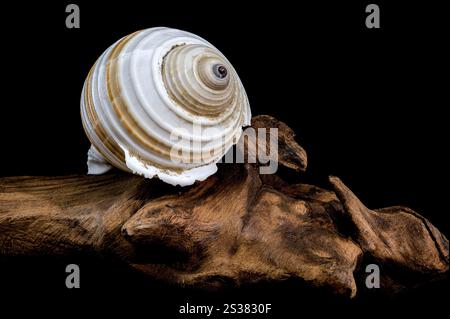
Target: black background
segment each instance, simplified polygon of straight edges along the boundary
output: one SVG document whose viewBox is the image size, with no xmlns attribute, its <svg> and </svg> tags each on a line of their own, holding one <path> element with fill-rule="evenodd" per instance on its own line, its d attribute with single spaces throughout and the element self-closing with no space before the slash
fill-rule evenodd
<svg viewBox="0 0 450 319">
<path fill-rule="evenodd" d="M 190 3 L 170 1 L 126 1 L 121 3 L 76 1 L 81 11 L 81 29 L 66 29 L 65 24 L 67 2 L 55 3 L 23 3 L 1 5 L 2 41 L 2 105 L 0 134 L 2 141 L 0 176 L 27 175 L 59 175 L 86 172 L 86 154 L 89 144 L 82 129 L 79 112 L 80 94 L 84 79 L 97 57 L 111 44 L 122 36 L 146 27 L 165 26 L 186 30 L 202 36 L 221 50 L 236 68 L 247 91 L 253 114 L 269 114 L 287 123 L 297 134 L 297 141 L 308 151 L 309 165 L 307 173 L 300 180 L 328 188 L 327 175 L 338 175 L 371 208 L 405 204 L 423 215 L 448 235 L 446 187 L 441 186 L 447 175 L 448 118 L 444 116 L 448 101 L 448 56 L 444 9 L 436 3 L 389 2 L 375 1 L 381 8 L 381 29 L 366 29 L 365 22 L 367 1 L 303 1 L 296 3 L 278 1 L 267 4 L 224 1 Z M 151 319 L 164 310 L 167 316 L 176 314 L 177 306 L 185 301 L 210 302 L 244 302 L 248 300 L 273 303 L 274 315 L 302 317 L 305 309 L 315 308 L 316 315 L 332 314 L 337 309 L 360 316 L 372 312 L 392 314 L 443 308 L 444 297 L 450 292 L 445 284 L 434 284 L 393 299 L 347 302 L 304 293 L 294 283 L 245 287 L 237 291 L 210 294 L 179 289 L 150 281 L 120 265 L 103 260 L 57 260 L 26 258 L 0 260 L 0 292 L 11 299 L 20 298 L 27 307 L 19 307 L 51 313 L 53 303 L 62 304 L 70 312 L 90 306 L 103 312 L 141 310 Z M 82 290 L 68 291 L 64 285 L 66 262 L 76 262 L 82 266 Z"/>
</svg>

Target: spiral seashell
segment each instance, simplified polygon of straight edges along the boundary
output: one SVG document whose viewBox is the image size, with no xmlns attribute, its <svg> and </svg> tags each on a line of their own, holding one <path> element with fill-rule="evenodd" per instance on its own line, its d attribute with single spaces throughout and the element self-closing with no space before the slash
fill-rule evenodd
<svg viewBox="0 0 450 319">
<path fill-rule="evenodd" d="M 90 71 L 84 84 L 81 100 L 81 116 L 85 131 L 92 145 L 88 153 L 88 174 L 101 174 L 114 167 L 150 178 L 157 177 L 166 182 L 175 185 L 189 185 L 198 180 L 203 180 L 217 171 L 216 164 L 239 138 L 242 132 L 242 127 L 250 125 L 251 113 L 246 93 L 236 72 L 225 56 L 207 41 L 189 32 L 167 28 L 150 28 L 129 35 L 119 40 L 103 53 Z"/>
</svg>

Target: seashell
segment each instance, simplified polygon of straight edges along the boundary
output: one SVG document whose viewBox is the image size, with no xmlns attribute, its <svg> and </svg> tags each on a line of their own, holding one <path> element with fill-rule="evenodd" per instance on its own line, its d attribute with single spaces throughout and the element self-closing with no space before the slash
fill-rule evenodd
<svg viewBox="0 0 450 319">
<path fill-rule="evenodd" d="M 245 90 L 235 70 L 225 56 L 207 41 L 191 33 L 175 29 L 159 27 L 138 31 L 119 40 L 103 53 L 90 71 L 84 84 L 81 100 L 81 116 L 84 129 L 92 145 L 88 153 L 88 174 L 101 174 L 114 167 L 150 178 L 157 177 L 167 183 L 184 186 L 206 178 L 217 171 L 216 164 L 240 137 L 243 126 L 250 126 L 251 112 Z"/>
</svg>

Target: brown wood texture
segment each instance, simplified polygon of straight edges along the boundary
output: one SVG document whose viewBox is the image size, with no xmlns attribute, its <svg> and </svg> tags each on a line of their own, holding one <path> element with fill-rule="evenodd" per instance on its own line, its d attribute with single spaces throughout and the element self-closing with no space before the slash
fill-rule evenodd
<svg viewBox="0 0 450 319">
<path fill-rule="evenodd" d="M 21 177 L 0 178 L 0 255 L 8 256 L 39 255 L 78 255 L 101 254 L 115 257 L 153 278 L 181 285 L 210 288 L 226 285 L 234 286 L 261 281 L 276 281 L 296 278 L 313 287 L 321 287 L 351 298 L 365 286 L 359 279 L 367 262 L 378 264 L 383 270 L 382 288 L 388 292 L 447 276 L 449 267 L 448 239 L 425 218 L 408 208 L 395 207 L 373 210 L 367 209 L 338 177 L 330 177 L 331 191 L 305 184 L 288 184 L 276 175 L 259 175 L 259 164 L 221 164 L 217 173 L 203 182 L 183 188 L 166 185 L 161 182 L 118 172 L 101 176 Z M 292 169 L 294 174 L 305 170 L 307 162 L 306 152 L 295 142 L 293 130 L 270 116 L 257 116 L 252 121 L 253 128 L 277 127 L 279 131 L 279 165 Z M 249 144 L 244 152 L 256 152 Z"/>
</svg>

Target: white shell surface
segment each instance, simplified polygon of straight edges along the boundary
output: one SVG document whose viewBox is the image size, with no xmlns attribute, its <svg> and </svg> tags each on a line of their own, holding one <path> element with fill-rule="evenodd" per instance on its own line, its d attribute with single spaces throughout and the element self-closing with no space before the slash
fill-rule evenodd
<svg viewBox="0 0 450 319">
<path fill-rule="evenodd" d="M 81 101 L 81 116 L 85 131 L 92 144 L 88 157 L 88 173 L 101 174 L 108 171 L 108 165 L 150 178 L 157 177 L 170 184 L 185 186 L 206 178 L 217 171 L 216 164 L 233 144 L 237 143 L 242 132 L 242 127 L 250 125 L 251 113 L 245 90 L 235 70 L 225 57 L 207 41 L 189 32 L 167 28 L 152 28 L 136 32 L 121 39 L 105 51 L 92 68 L 84 84 Z"/>
</svg>

